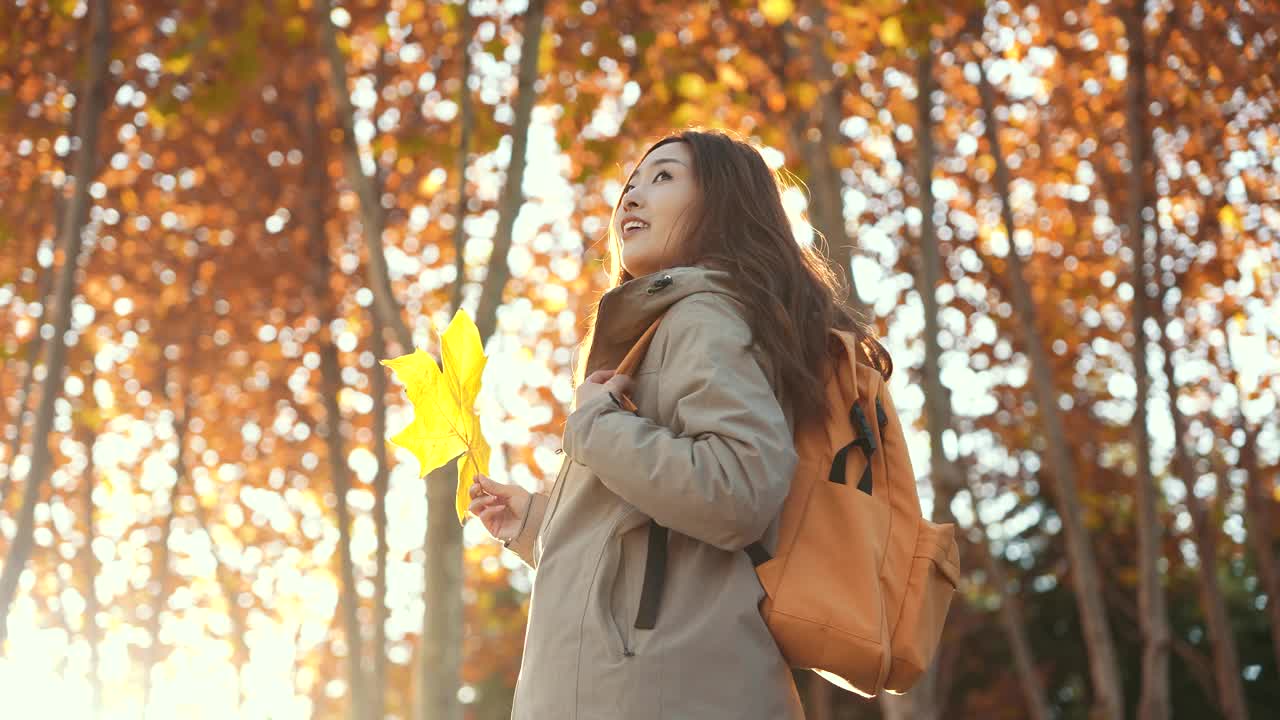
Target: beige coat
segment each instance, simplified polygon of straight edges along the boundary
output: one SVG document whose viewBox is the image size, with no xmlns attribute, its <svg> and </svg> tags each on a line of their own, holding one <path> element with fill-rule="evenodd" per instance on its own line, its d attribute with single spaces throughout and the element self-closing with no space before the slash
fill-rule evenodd
<svg viewBox="0 0 1280 720">
<path fill-rule="evenodd" d="M 527 524 L 510 547 L 536 571 L 523 659 L 511 717 L 519 720 L 693 720 L 796 719 L 804 716 L 791 672 L 758 611 L 764 592 L 744 547 L 762 537 L 768 551 L 776 548 L 778 518 L 796 460 L 792 417 L 778 403 L 763 361 L 749 348 L 751 332 L 727 286 L 728 274 L 697 267 L 680 267 L 638 278 L 608 292 L 602 300 L 586 372 L 616 367 L 636 339 L 661 312 L 668 311 L 634 377 L 631 395 L 639 413 L 626 412 L 604 392 L 570 414 L 562 434 L 565 460 L 549 495 L 535 494 Z M 667 575 L 654 630 L 635 629 L 647 549 L 647 525 L 650 517 L 669 529 Z"/>
</svg>

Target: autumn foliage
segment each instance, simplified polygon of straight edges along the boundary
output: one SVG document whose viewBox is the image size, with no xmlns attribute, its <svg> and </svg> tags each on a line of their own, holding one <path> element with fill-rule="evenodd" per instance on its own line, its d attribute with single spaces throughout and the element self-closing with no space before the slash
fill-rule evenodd
<svg viewBox="0 0 1280 720">
<path fill-rule="evenodd" d="M 603 277 L 604 229 L 627 172 L 652 140 L 691 124 L 748 137 L 784 177 L 798 242 L 822 244 L 896 359 L 892 393 L 911 432 L 911 454 L 932 517 L 959 523 L 965 572 L 934 673 L 906 699 L 881 703 L 842 694 L 795 672 L 811 717 L 1265 717 L 1280 704 L 1280 2 L 745 0 L 669 3 L 640 0 L 505 3 L 405 0 L 173 0 L 31 0 L 0 5 L 0 620 L 0 689 L 16 716 L 501 718 L 509 715 L 533 573 L 471 521 L 457 529 L 459 465 L 544 492 L 563 459 L 555 452 L 572 393 L 571 361 Z M 462 440 L 421 459 L 391 443 L 398 432 L 431 434 L 403 357 L 451 372 L 445 329 L 460 311 L 474 319 L 480 345 L 468 344 L 467 410 Z"/>
</svg>

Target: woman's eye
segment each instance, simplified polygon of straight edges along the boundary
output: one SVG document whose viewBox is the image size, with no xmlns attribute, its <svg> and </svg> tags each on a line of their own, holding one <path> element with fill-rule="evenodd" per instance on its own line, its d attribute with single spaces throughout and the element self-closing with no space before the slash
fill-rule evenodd
<svg viewBox="0 0 1280 720">
<path fill-rule="evenodd" d="M 654 178 L 655 183 L 659 178 L 665 176 L 669 178 L 672 177 L 668 171 L 662 170 L 657 173 Z M 622 194 L 625 196 L 630 190 L 634 189 L 634 185 L 630 184 L 626 184 L 623 189 Z"/>
</svg>

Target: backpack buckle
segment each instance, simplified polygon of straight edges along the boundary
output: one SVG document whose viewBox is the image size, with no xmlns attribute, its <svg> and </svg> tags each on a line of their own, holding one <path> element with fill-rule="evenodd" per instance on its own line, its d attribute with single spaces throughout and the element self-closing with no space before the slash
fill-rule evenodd
<svg viewBox="0 0 1280 720">
<path fill-rule="evenodd" d="M 875 437 L 872 433 L 869 423 L 860 404 L 854 404 L 851 411 L 850 420 L 858 435 L 852 443 L 861 447 L 865 455 L 869 458 L 873 455 L 876 449 Z"/>
</svg>

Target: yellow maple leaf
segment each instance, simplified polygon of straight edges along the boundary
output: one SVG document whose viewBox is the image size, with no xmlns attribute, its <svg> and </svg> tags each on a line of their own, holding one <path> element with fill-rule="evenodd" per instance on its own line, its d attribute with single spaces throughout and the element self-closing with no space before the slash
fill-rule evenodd
<svg viewBox="0 0 1280 720">
<path fill-rule="evenodd" d="M 412 422 L 389 441 L 409 451 L 419 460 L 421 478 L 460 455 L 455 507 L 460 523 L 464 523 L 470 499 L 468 490 L 477 473 L 487 474 L 491 450 L 483 436 L 475 406 L 486 361 L 478 330 L 465 311 L 460 308 L 441 337 L 443 372 L 433 356 L 420 348 L 411 353 L 381 361 L 404 386 L 414 411 Z"/>
</svg>

